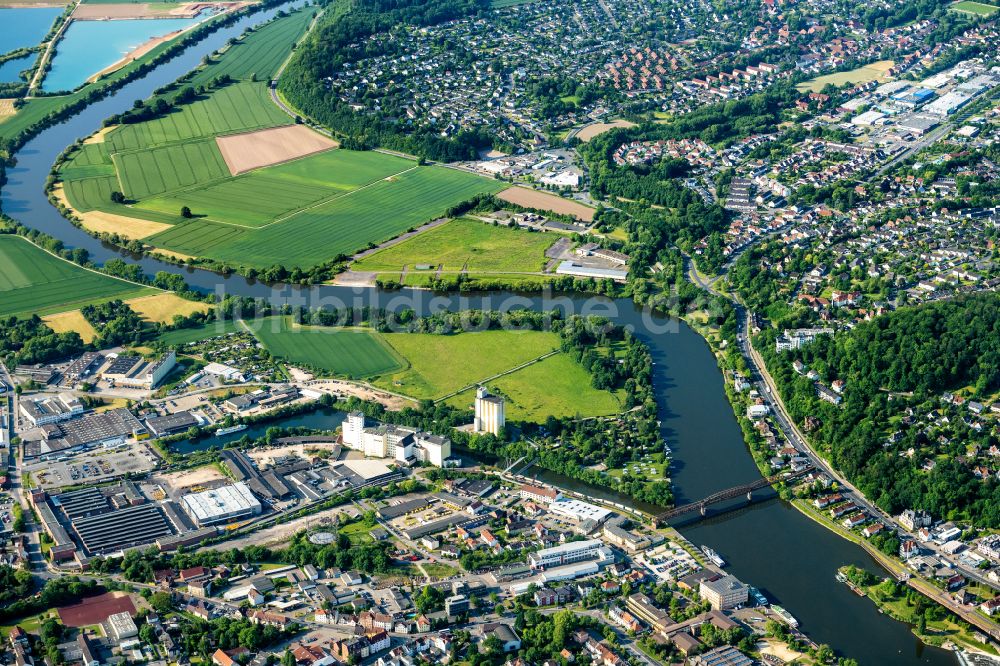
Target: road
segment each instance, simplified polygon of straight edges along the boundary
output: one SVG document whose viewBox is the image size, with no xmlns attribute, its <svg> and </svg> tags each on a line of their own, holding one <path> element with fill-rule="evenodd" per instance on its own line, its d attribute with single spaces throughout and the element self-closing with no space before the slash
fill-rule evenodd
<svg viewBox="0 0 1000 666">
<path fill-rule="evenodd" d="M 15 447 L 11 445 L 8 463 L 8 474 L 11 494 L 14 500 L 22 508 L 25 524 L 25 533 L 28 539 L 27 549 L 29 562 L 29 567 L 33 570 L 46 570 L 47 563 L 42 555 L 39 530 L 39 525 L 35 522 L 33 514 L 24 491 L 23 475 L 19 457 L 16 454 Z M 14 383 L 5 365 L 0 362 L 0 380 L 6 388 L 4 395 L 10 395 L 10 407 L 8 435 L 12 437 L 16 432 L 16 426 L 18 409 L 17 405 L 18 397 L 14 389 Z"/>
<path fill-rule="evenodd" d="M 892 516 L 882 510 L 872 502 L 815 450 L 790 416 L 773 379 L 769 373 L 761 356 L 750 341 L 750 325 L 745 306 L 735 297 L 719 293 L 714 287 L 718 279 L 706 280 L 697 272 L 693 262 L 689 262 L 688 276 L 693 283 L 712 294 L 729 298 L 737 314 L 737 341 L 739 349 L 751 373 L 751 380 L 770 409 L 774 421 L 788 442 L 814 465 L 839 484 L 843 495 L 871 515 L 876 517 L 899 534 L 906 534 L 905 528 Z M 922 579 L 911 576 L 907 582 L 912 587 L 930 597 L 956 614 L 996 639 L 1000 639 L 1000 626 L 978 614 L 975 609 L 957 603 L 950 595 Z M 958 571 L 968 578 L 998 590 L 998 584 L 990 580 L 979 571 L 967 566 L 943 552 L 937 544 L 925 543 L 923 547 L 930 549 L 934 554 L 952 563 Z M 879 559 L 880 554 L 872 548 L 865 548 Z"/>
</svg>

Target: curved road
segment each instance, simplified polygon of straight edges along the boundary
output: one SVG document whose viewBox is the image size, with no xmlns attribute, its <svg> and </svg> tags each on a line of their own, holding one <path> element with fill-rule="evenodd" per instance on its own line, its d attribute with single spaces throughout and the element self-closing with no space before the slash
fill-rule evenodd
<svg viewBox="0 0 1000 666">
<path fill-rule="evenodd" d="M 894 517 L 885 512 L 873 503 L 814 449 L 789 414 L 776 385 L 759 353 L 750 341 L 749 318 L 744 304 L 735 296 L 719 292 L 714 286 L 721 275 L 711 280 L 706 280 L 698 273 L 693 261 L 688 257 L 688 276 L 690 281 L 709 293 L 729 299 L 737 314 L 737 341 L 741 353 L 751 373 L 751 379 L 769 407 L 776 423 L 788 442 L 813 464 L 841 486 L 843 495 L 901 535 L 907 533 Z M 996 639 L 1000 641 L 1000 625 L 979 614 L 974 607 L 963 606 L 954 601 L 950 595 L 920 578 L 910 576 L 907 582 L 910 586 L 935 600 L 956 614 Z M 924 543 L 923 548 L 929 548 L 936 555 L 952 563 L 961 574 L 982 584 L 999 590 L 998 585 L 978 571 L 945 554 L 935 543 Z M 885 565 L 896 562 L 887 558 L 862 539 L 861 546 L 890 570 L 897 568 Z"/>
</svg>

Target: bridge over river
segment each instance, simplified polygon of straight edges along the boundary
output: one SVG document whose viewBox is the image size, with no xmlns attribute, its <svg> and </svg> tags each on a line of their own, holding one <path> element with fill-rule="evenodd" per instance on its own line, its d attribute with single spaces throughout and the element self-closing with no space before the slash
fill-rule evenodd
<svg viewBox="0 0 1000 666">
<path fill-rule="evenodd" d="M 678 506 L 654 516 L 654 523 L 658 526 L 662 525 L 675 518 L 698 511 L 702 517 L 706 515 L 708 506 L 730 500 L 745 495 L 748 502 L 752 500 L 752 493 L 756 490 L 771 486 L 782 481 L 791 481 L 803 477 L 814 470 L 814 466 L 809 466 L 798 471 L 773 475 L 765 478 L 761 478 L 749 483 L 725 489 L 712 494 L 699 501 L 689 503 Z"/>
</svg>

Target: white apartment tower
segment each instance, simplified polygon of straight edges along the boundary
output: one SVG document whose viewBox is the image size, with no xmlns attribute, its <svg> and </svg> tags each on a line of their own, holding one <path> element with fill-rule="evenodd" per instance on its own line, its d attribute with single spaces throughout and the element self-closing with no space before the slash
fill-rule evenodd
<svg viewBox="0 0 1000 666">
<path fill-rule="evenodd" d="M 494 435 L 499 435 L 505 425 L 504 398 L 490 395 L 485 387 L 478 387 L 475 402 L 475 409 L 474 432 L 481 433 L 490 433 Z"/>
</svg>

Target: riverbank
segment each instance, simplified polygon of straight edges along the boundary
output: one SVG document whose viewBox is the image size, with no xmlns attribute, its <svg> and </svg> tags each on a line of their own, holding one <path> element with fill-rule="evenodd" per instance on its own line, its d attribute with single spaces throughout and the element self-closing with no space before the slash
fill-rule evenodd
<svg viewBox="0 0 1000 666">
<path fill-rule="evenodd" d="M 761 385 L 761 394 L 767 403 L 772 403 L 767 428 L 758 427 L 762 421 L 752 422 L 743 414 L 750 404 L 749 399 L 742 399 L 743 393 L 726 384 L 725 392 L 743 429 L 746 442 L 762 475 L 769 475 L 773 469 L 770 462 L 774 447 L 765 446 L 761 435 L 764 431 L 797 450 L 796 455 L 805 455 L 834 482 L 842 485 L 844 493 L 855 493 L 857 501 L 866 512 L 891 524 L 891 517 L 884 517 L 858 490 L 842 479 L 809 443 L 805 436 L 786 413 L 777 388 L 770 379 L 766 366 L 753 346 L 745 319 L 746 315 L 737 297 L 717 292 L 713 285 L 715 281 L 707 282 L 692 263 L 689 278 L 694 283 L 715 296 L 728 302 L 737 315 L 737 334 L 720 344 L 713 344 L 714 336 L 705 335 L 704 327 L 696 327 L 712 348 L 721 369 L 723 354 L 738 351 L 739 359 L 727 358 L 730 371 L 737 370 L 745 374 L 750 386 Z M 880 551 L 869 541 L 831 521 L 804 501 L 792 501 L 791 505 L 812 520 L 838 536 L 862 548 L 882 569 L 893 574 L 916 593 L 921 594 L 940 606 L 939 611 L 952 613 L 964 623 L 976 626 L 988 635 L 996 638 L 998 625 L 990 619 L 978 614 L 976 609 L 963 606 L 931 582 L 910 574 L 902 562 Z M 791 489 L 782 489 L 783 499 L 791 499 Z M 940 645 L 924 641 L 927 645 Z M 969 643 L 975 648 L 975 640 Z M 922 641 L 922 636 L 914 632 Z"/>
<path fill-rule="evenodd" d="M 860 572 L 850 566 L 841 568 L 840 573 L 845 582 L 855 593 L 866 597 L 874 603 L 880 612 L 909 625 L 914 635 L 926 644 L 940 646 L 946 649 L 961 650 L 993 656 L 1000 654 L 992 647 L 976 639 L 976 633 L 968 625 L 946 611 L 920 592 L 889 578 L 879 581 L 866 572 Z"/>
</svg>

